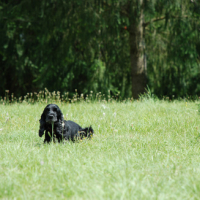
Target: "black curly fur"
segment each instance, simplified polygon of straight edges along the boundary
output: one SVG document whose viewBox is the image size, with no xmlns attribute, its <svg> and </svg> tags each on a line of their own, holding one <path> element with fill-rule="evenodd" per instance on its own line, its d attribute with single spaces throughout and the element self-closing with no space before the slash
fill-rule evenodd
<svg viewBox="0 0 200 200">
<path fill-rule="evenodd" d="M 94 132 L 91 126 L 89 127 L 83 128 L 76 123 L 72 121 L 68 120 L 69 121 L 64 120 L 63 115 L 59 107 L 55 104 L 50 104 L 45 107 L 45 108 L 41 116 L 40 123 L 39 135 L 41 138 L 45 132 L 45 136 L 44 143 L 46 142 L 49 143 L 52 139 L 52 123 L 54 123 L 53 135 L 53 139 L 57 138 L 59 143 L 60 142 L 64 140 L 62 139 L 75 141 L 76 139 L 80 139 L 84 137 L 92 138 L 91 137 Z"/>
<path fill-rule="evenodd" d="M 93 136 L 94 132 L 94 131 L 91 126 L 89 127 L 83 128 L 80 130 L 79 131 L 81 134 L 82 132 L 81 137 L 81 138 L 85 137 L 90 138 Z"/>
</svg>

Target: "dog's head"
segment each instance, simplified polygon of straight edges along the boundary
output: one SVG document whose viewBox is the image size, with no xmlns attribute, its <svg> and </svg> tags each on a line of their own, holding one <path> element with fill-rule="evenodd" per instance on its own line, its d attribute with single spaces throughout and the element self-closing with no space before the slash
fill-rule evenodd
<svg viewBox="0 0 200 200">
<path fill-rule="evenodd" d="M 59 107 L 55 104 L 50 104 L 46 106 L 41 117 L 41 119 L 47 123 L 57 122 L 58 121 L 63 119 L 63 115 Z"/>
<path fill-rule="evenodd" d="M 63 119 L 64 121 L 63 115 L 59 107 L 55 104 L 50 104 L 46 106 L 41 116 L 41 119 L 39 120 L 40 122 L 40 126 L 39 135 L 41 138 L 44 133 L 46 123 L 51 123 L 60 122 L 62 123 Z"/>
</svg>

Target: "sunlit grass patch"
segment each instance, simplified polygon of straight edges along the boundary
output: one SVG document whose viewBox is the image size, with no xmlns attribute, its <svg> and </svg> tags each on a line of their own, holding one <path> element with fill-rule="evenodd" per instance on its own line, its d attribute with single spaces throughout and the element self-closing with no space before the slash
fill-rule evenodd
<svg viewBox="0 0 200 200">
<path fill-rule="evenodd" d="M 38 134 L 40 117 L 46 104 L 41 102 L 33 104 L 25 103 L 15 103 L 11 105 L 0 105 L 0 124 L 0 198 L 38 199 L 56 198 L 61 199 L 69 198 L 74 199 L 193 199 L 198 199 L 199 194 L 200 160 L 199 130 L 200 119 L 197 102 L 191 102 L 179 101 L 170 102 L 166 101 L 155 101 L 150 99 L 141 101 L 114 102 L 110 103 L 102 101 L 90 103 L 86 102 L 72 103 L 57 102 L 66 119 L 74 121 L 84 127 L 91 125 L 95 131 L 93 139 L 84 139 L 76 143 L 68 142 L 61 144 L 55 143 L 43 144 L 43 138 L 39 138 Z"/>
</svg>

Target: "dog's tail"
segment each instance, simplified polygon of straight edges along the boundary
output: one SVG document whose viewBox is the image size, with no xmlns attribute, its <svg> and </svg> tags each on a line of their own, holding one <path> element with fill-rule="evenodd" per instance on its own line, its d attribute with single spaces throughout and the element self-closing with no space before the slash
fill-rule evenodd
<svg viewBox="0 0 200 200">
<path fill-rule="evenodd" d="M 90 138 L 93 136 L 94 132 L 93 128 L 91 126 L 89 127 L 83 128 L 79 130 L 79 132 L 81 136 L 81 138 L 85 137 Z"/>
</svg>

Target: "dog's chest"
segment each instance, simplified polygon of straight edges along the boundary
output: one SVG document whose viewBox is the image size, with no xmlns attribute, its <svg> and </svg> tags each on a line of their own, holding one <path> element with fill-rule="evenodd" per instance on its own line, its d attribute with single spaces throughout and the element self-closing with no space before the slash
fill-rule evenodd
<svg viewBox="0 0 200 200">
<path fill-rule="evenodd" d="M 48 125 L 46 130 L 52 134 L 52 125 Z M 53 128 L 53 132 L 55 135 L 55 125 Z"/>
</svg>

